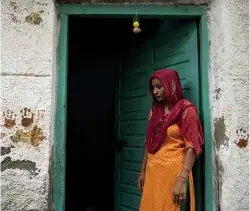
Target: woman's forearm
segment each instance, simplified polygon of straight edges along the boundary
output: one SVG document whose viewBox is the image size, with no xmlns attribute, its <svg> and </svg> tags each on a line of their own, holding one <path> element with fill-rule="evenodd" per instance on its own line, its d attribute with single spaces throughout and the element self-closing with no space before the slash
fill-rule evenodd
<svg viewBox="0 0 250 211">
<path fill-rule="evenodd" d="M 146 167 L 148 155 L 148 153 L 145 145 L 144 155 L 141 168 L 141 173 L 145 173 L 146 171 Z"/>
<path fill-rule="evenodd" d="M 196 154 L 194 149 L 190 147 L 190 148 L 187 149 L 186 152 L 184 159 L 183 167 L 180 173 L 181 176 L 187 178 L 189 174 L 192 169 L 196 158 Z"/>
</svg>

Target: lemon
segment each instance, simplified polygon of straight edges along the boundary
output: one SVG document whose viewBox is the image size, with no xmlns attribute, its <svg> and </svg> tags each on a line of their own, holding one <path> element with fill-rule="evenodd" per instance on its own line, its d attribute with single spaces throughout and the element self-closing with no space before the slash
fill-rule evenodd
<svg viewBox="0 0 250 211">
<path fill-rule="evenodd" d="M 136 21 L 134 22 L 133 23 L 134 28 L 135 27 L 139 27 L 139 23 L 140 22 Z"/>
</svg>

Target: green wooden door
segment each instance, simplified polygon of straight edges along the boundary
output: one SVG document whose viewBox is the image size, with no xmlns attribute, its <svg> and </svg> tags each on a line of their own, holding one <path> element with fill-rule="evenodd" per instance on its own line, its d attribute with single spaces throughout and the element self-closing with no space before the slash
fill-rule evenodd
<svg viewBox="0 0 250 211">
<path fill-rule="evenodd" d="M 149 92 L 148 83 L 149 77 L 153 71 L 166 67 L 177 70 L 180 76 L 184 92 L 184 96 L 193 101 L 198 108 L 200 107 L 199 90 L 198 52 L 197 25 L 195 21 L 188 21 L 190 22 L 175 27 L 171 32 L 159 33 L 154 39 L 147 41 L 144 45 L 130 51 L 127 56 L 124 56 L 121 60 L 119 83 L 116 100 L 116 121 L 115 119 L 117 141 L 125 143 L 122 148 L 117 149 L 115 157 L 116 161 L 115 166 L 116 171 L 115 192 L 115 211 L 131 211 L 138 210 L 140 202 L 141 194 L 137 188 L 137 180 L 140 169 L 143 156 L 144 146 L 148 116 L 152 101 Z M 202 210 L 201 203 L 201 190 L 200 171 L 199 162 L 197 162 L 195 167 L 196 193 L 196 204 L 197 210 Z"/>
</svg>

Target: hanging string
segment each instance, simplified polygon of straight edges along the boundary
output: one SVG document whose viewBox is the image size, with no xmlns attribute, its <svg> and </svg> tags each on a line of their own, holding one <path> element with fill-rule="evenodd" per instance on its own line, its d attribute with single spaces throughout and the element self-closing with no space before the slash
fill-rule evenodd
<svg viewBox="0 0 250 211">
<path fill-rule="evenodd" d="M 133 31 L 135 33 L 140 33 L 141 31 L 141 29 L 139 27 L 140 23 L 139 25 L 139 19 L 137 9 L 136 7 L 136 13 L 133 19 L 133 28 L 134 26 Z"/>
</svg>

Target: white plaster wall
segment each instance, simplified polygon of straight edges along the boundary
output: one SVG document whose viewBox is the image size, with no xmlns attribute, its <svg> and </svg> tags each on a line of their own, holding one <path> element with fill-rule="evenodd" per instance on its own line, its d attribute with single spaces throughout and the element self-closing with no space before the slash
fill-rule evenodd
<svg viewBox="0 0 250 211">
<path fill-rule="evenodd" d="M 53 127 L 55 95 L 55 85 L 57 34 L 57 17 L 55 5 L 53 0 L 2 0 L 1 3 L 1 211 L 26 211 L 30 210 L 37 211 L 48 210 L 49 200 L 49 171 L 50 151 L 53 144 L 52 135 Z M 25 112 L 24 108 L 31 109 Z"/>
<path fill-rule="evenodd" d="M 228 210 L 233 211 L 244 211 L 249 210 L 249 148 L 248 144 L 249 132 L 249 27 L 249 0 L 212 0 L 210 5 L 209 16 L 210 40 L 210 94 L 214 140 L 216 160 L 214 176 L 217 181 L 217 210 L 224 211 Z"/>
<path fill-rule="evenodd" d="M 2 124 L 1 131 L 1 210 L 6 211 L 33 210 L 48 210 L 49 174 L 49 166 L 50 150 L 53 143 L 53 119 L 55 112 L 56 53 L 57 33 L 57 23 L 55 7 L 52 0 L 3 0 L 1 14 L 1 120 Z M 248 188 L 249 181 L 248 146 L 244 147 L 248 143 L 249 127 L 249 104 L 248 31 L 248 0 L 211 0 L 208 11 L 209 15 L 210 45 L 210 95 L 216 162 L 214 175 L 216 184 L 218 199 L 217 210 L 243 211 L 249 209 L 249 195 Z M 27 127 L 22 126 L 22 115 L 20 111 L 26 107 L 31 110 L 27 117 L 31 119 L 30 113 L 34 113 L 33 123 Z M 25 19 L 33 12 L 39 15 L 41 22 L 37 25 Z M 42 130 L 35 130 L 37 137 L 35 141 L 39 146 L 34 146 L 34 125 Z M 16 141 L 11 136 L 20 138 Z M 195 1 L 198 5 L 201 1 Z"/>
</svg>

